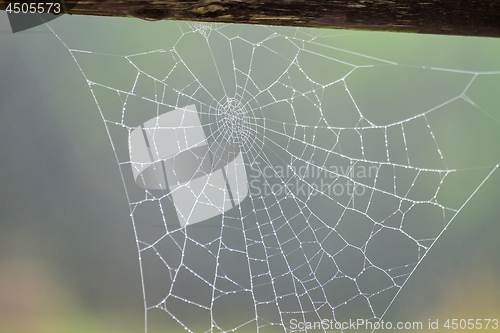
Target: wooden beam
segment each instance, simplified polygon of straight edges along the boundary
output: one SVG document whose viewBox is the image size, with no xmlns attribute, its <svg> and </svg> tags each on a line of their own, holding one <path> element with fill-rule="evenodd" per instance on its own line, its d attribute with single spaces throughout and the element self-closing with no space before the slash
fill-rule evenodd
<svg viewBox="0 0 500 333">
<path fill-rule="evenodd" d="M 429 0 L 425 1 L 411 0 L 198 0 L 85 0 L 81 1 L 65 0 L 64 6 L 69 14 L 83 15 L 136 17 L 147 20 L 161 20 L 165 19 L 213 22 L 241 23 L 291 26 L 390 31 L 435 34 L 500 37 L 500 0 Z M 0 2 L 0 9 L 5 9 L 6 4 L 16 0 Z M 18 0 L 22 2 L 39 2 L 39 0 Z"/>
</svg>

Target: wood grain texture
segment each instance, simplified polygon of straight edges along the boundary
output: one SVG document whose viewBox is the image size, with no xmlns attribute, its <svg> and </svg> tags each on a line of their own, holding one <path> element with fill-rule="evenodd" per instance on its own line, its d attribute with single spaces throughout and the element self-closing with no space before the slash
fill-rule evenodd
<svg viewBox="0 0 500 333">
<path fill-rule="evenodd" d="M 458 35 L 500 37 L 500 0 L 429 0 L 425 1 L 409 0 L 238 0 L 202 0 L 198 1 L 188 0 L 88 0 L 82 1 L 68 0 L 64 2 L 69 9 L 68 13 L 79 15 L 120 16 L 134 17 L 149 20 L 159 20 L 166 19 L 217 22 L 260 24 L 288 26 L 319 27 L 372 30 Z M 5 2 L 0 2 L 0 9 L 5 8 Z"/>
</svg>

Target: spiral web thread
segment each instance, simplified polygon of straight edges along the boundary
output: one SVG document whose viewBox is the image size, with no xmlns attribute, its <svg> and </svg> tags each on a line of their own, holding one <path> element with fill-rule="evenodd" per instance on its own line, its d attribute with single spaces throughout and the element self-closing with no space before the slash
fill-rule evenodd
<svg viewBox="0 0 500 333">
<path fill-rule="evenodd" d="M 491 111 L 480 107 L 469 93 L 483 76 L 499 79 L 500 71 L 481 72 L 405 65 L 337 48 L 334 31 L 199 23 L 175 23 L 173 28 L 180 36 L 173 45 L 161 45 L 160 49 L 122 56 L 68 48 L 87 81 L 108 131 L 126 189 L 139 252 L 145 304 L 146 330 L 162 326 L 170 331 L 211 332 L 232 331 L 255 332 L 292 331 L 291 322 L 358 319 L 381 320 L 413 272 L 449 224 L 500 165 L 499 150 L 485 153 L 475 161 L 464 162 L 456 157 L 456 148 L 447 139 L 451 132 L 460 132 L 464 125 L 459 121 L 469 113 L 488 123 L 491 136 L 500 123 Z M 146 121 L 167 112 L 194 104 L 208 142 L 232 143 L 225 146 L 243 152 L 249 195 L 237 206 L 199 223 L 182 227 L 177 220 L 171 190 L 143 190 L 134 182 L 129 152 L 131 131 Z M 393 99 L 393 109 L 381 109 L 382 102 L 398 96 L 379 94 L 398 88 L 407 93 L 402 104 Z M 421 78 L 427 86 L 427 96 L 413 97 L 421 93 L 400 86 Z M 472 177 L 474 184 L 457 194 L 455 189 L 465 177 Z M 117 69 L 97 70 L 99 61 L 108 62 Z M 209 195 L 199 195 L 200 205 L 212 205 Z"/>
</svg>

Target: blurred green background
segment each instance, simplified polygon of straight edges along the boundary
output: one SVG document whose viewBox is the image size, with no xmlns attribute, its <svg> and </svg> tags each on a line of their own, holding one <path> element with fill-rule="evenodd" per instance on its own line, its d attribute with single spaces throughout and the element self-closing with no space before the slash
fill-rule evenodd
<svg viewBox="0 0 500 333">
<path fill-rule="evenodd" d="M 1 12 L 0 20 L 0 332 L 12 333 L 31 332 L 143 332 L 144 314 L 136 247 L 127 202 L 112 150 L 105 130 L 88 87 L 68 51 L 45 26 L 15 34 L 11 34 L 6 14 Z M 500 318 L 500 171 L 497 170 L 453 222 L 417 270 L 387 313 L 387 318 L 404 321 L 455 318 Z M 410 65 L 442 67 L 478 71 L 500 71 L 500 43 L 499 39 L 416 35 L 392 33 L 337 31 L 336 47 Z M 170 44 L 179 37 L 175 22 L 145 22 L 133 19 L 78 17 L 65 16 L 50 23 L 70 47 L 125 55 L 136 49 L 153 50 Z M 471 119 L 470 131 L 464 135 L 472 151 L 486 149 L 493 160 L 500 161 L 499 132 L 500 124 L 490 121 L 496 133 L 474 125 Z M 498 121 L 500 117 L 500 82 L 498 74 L 480 84 L 474 99 Z M 166 328 L 157 328 L 163 332 L 171 332 Z"/>
</svg>

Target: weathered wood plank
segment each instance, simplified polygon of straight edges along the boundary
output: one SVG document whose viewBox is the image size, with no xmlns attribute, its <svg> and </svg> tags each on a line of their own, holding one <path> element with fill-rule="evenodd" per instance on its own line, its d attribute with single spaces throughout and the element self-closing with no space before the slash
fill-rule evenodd
<svg viewBox="0 0 500 333">
<path fill-rule="evenodd" d="M 411 0 L 199 0 L 88 0 L 82 1 L 66 0 L 65 4 L 69 14 L 82 15 L 117 16 L 127 16 L 150 20 L 159 20 L 166 19 L 259 24 L 290 26 L 341 28 L 348 29 L 376 30 L 439 34 L 500 37 L 500 0 L 429 0 L 425 1 Z M 6 2 L 0 2 L 0 9 L 5 9 Z"/>
</svg>

